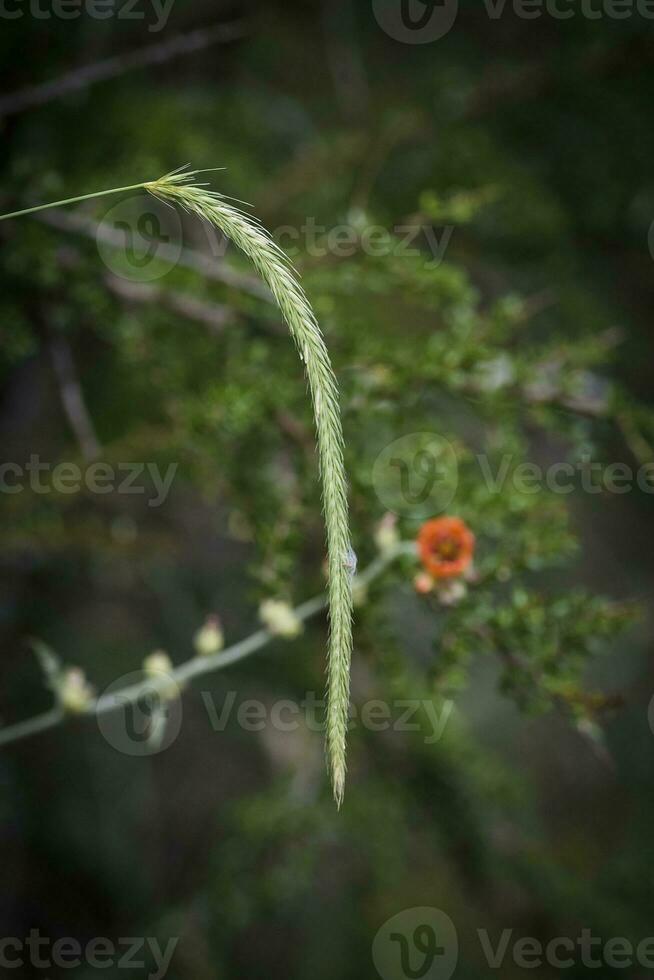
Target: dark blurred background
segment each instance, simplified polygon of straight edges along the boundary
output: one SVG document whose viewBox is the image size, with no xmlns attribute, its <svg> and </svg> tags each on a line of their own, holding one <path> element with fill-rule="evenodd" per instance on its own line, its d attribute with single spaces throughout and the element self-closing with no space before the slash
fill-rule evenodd
<svg viewBox="0 0 654 980">
<path fill-rule="evenodd" d="M 654 218 L 653 23 L 633 8 L 630 16 L 588 18 L 575 3 L 571 19 L 519 17 L 509 3 L 493 18 L 482 4 L 461 1 L 452 27 L 430 43 L 415 44 L 393 35 L 397 5 L 339 0 L 232 3 L 174 0 L 167 11 L 143 1 L 101 19 L 85 10 L 69 19 L 19 0 L 2 8 L 1 212 L 150 179 L 183 164 L 226 169 L 208 177 L 220 191 L 249 202 L 267 227 L 370 223 L 390 227 L 417 213 L 455 228 L 434 298 L 400 270 L 298 251 L 294 255 L 325 331 L 342 388 L 351 468 L 365 470 L 388 439 L 425 428 L 430 414 L 471 432 L 466 410 L 439 396 L 417 414 L 409 369 L 422 370 L 422 332 L 449 302 L 465 320 L 471 298 L 485 311 L 501 298 L 528 297 L 536 320 L 514 345 L 516 361 L 547 339 L 617 338 L 603 372 L 646 417 L 651 399 L 653 265 L 647 238 Z M 212 731 L 201 692 L 209 692 L 218 710 L 230 692 L 271 703 L 323 688 L 326 623 L 317 618 L 297 642 L 282 642 L 184 692 L 182 729 L 169 748 L 140 759 L 115 750 L 92 720 L 77 720 L 0 750 L 1 936 L 62 938 L 179 937 L 169 978 L 360 978 L 377 976 L 371 953 L 374 935 L 393 914 L 422 905 L 444 910 L 458 929 L 460 951 L 455 977 L 523 976 L 509 955 L 500 970 L 486 963 L 476 930 L 547 939 L 593 933 L 638 942 L 654 934 L 651 823 L 654 740 L 647 716 L 654 678 L 647 605 L 652 586 L 651 497 L 637 492 L 609 498 L 578 494 L 567 503 L 581 547 L 564 573 L 542 573 L 544 590 L 584 586 L 618 600 L 637 600 L 646 614 L 588 672 L 593 685 L 625 701 L 607 720 L 601 742 L 556 713 L 526 718 L 497 688 L 497 666 L 474 656 L 443 741 L 353 733 L 348 794 L 339 814 L 329 797 L 319 733 L 242 730 L 232 716 L 222 731 Z M 137 495 L 3 495 L 0 715 L 6 725 L 48 709 L 51 700 L 29 641 L 38 636 L 101 690 L 162 648 L 178 663 L 192 655 L 192 636 L 210 612 L 219 614 L 229 643 L 253 631 L 264 593 L 299 601 L 321 590 L 322 533 L 311 423 L 300 368 L 274 308 L 258 294 L 252 271 L 231 251 L 215 261 L 238 277 L 212 279 L 180 265 L 156 279 L 130 275 L 97 244 L 97 225 L 113 201 L 1 224 L 1 428 L 4 459 L 147 461 L 179 467 L 169 496 L 158 509 Z M 433 657 L 430 619 L 417 608 L 409 572 L 376 597 L 356 639 L 354 698 L 400 690 L 375 669 L 391 647 L 399 658 Z M 385 510 L 365 476 L 353 476 L 353 531 L 357 552 L 370 559 L 373 528 Z M 643 461 L 641 436 L 614 430 L 609 417 L 602 432 L 605 460 Z M 526 425 L 532 459 L 558 460 L 569 434 L 544 436 Z M 211 258 L 212 244 L 197 223 L 183 219 L 184 248 Z M 84 964 L 73 970 L 25 967 L 22 976 L 96 975 Z M 621 970 L 603 963 L 601 977 L 650 975 L 643 963 Z M 397 366 L 401 391 L 383 390 L 383 371 Z M 571 978 L 594 972 L 578 958 L 564 972 Z M 547 978 L 561 971 L 545 963 L 529 972 Z M 583 417 L 577 442 L 593 444 Z M 483 418 L 474 431 L 489 433 L 496 422 Z M 104 976 L 129 973 L 114 962 Z"/>
</svg>

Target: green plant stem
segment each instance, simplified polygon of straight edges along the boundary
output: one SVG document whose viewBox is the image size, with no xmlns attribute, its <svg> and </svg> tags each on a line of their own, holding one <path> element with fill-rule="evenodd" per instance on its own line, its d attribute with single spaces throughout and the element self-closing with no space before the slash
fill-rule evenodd
<svg viewBox="0 0 654 980">
<path fill-rule="evenodd" d="M 147 185 L 143 182 L 138 184 L 87 194 L 29 208 L 5 214 L 0 216 L 0 221 L 28 215 L 49 209 L 56 208 L 98 198 L 125 192 L 143 189 Z"/>
<path fill-rule="evenodd" d="M 195 656 L 175 668 L 172 673 L 161 681 L 162 688 L 168 687 L 173 680 L 180 688 L 195 679 L 225 668 L 250 656 L 267 646 L 277 638 L 267 630 L 260 629 L 237 643 L 209 657 Z M 64 713 L 61 708 L 57 707 L 32 718 L 0 729 L 0 748 L 54 728 L 76 716 Z M 159 684 L 155 679 L 148 678 L 140 682 L 97 698 L 80 717 L 98 716 L 124 709 L 127 704 L 132 704 Z M 381 555 L 356 577 L 357 586 L 365 587 L 376 579 L 395 561 L 402 557 L 415 554 L 415 542 L 400 542 L 395 548 Z M 294 614 L 303 622 L 310 620 L 327 607 L 327 595 L 320 594 L 295 607 Z"/>
</svg>

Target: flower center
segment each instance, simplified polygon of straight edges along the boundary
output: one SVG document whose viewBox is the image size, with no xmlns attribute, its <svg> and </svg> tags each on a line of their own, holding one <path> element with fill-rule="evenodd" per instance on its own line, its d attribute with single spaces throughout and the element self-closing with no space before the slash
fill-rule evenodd
<svg viewBox="0 0 654 980">
<path fill-rule="evenodd" d="M 459 541 L 451 537 L 445 537 L 436 543 L 435 551 L 438 557 L 445 561 L 454 561 L 460 556 L 461 546 Z"/>
</svg>

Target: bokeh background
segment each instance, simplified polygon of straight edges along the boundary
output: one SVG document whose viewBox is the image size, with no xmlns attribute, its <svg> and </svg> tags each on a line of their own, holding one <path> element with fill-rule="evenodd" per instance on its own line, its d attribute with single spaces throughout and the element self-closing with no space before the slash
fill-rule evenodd
<svg viewBox="0 0 654 980">
<path fill-rule="evenodd" d="M 395 438 L 419 431 L 455 432 L 474 447 L 495 440 L 541 464 L 568 458 L 571 446 L 634 467 L 648 459 L 652 371 L 653 67 L 652 22 L 641 16 L 587 18 L 576 5 L 571 19 L 517 17 L 509 4 L 493 19 L 481 4 L 461 1 L 452 29 L 430 43 L 408 44 L 383 30 L 370 0 L 289 0 L 251 4 L 174 0 L 165 20 L 143 0 L 134 11 L 63 19 L 47 7 L 7 6 L 0 34 L 3 80 L 0 99 L 2 212 L 153 178 L 180 165 L 226 168 L 209 176 L 214 187 L 251 205 L 268 228 L 419 224 L 450 233 L 442 263 L 425 273 L 425 258 L 313 255 L 301 235 L 294 256 L 324 329 L 342 389 L 355 546 L 364 564 L 374 556 L 373 530 L 385 512 L 370 473 L 378 453 Z M 211 729 L 202 695 L 273 702 L 323 690 L 326 623 L 319 616 L 296 642 L 282 642 L 184 692 L 181 732 L 166 750 L 140 759 L 116 750 L 88 718 L 0 750 L 1 935 L 63 937 L 179 936 L 169 978 L 373 978 L 372 942 L 385 920 L 407 908 L 433 906 L 449 914 L 460 937 L 456 978 L 524 975 L 509 956 L 499 971 L 485 961 L 476 930 L 548 939 L 593 934 L 639 941 L 654 934 L 651 817 L 654 740 L 647 713 L 654 686 L 648 601 L 652 586 L 652 498 L 636 489 L 626 495 L 575 493 L 563 503 L 579 547 L 560 568 L 503 558 L 503 575 L 535 582 L 546 598 L 583 587 L 617 602 L 638 601 L 639 621 L 579 668 L 585 683 L 617 706 L 599 720 L 542 709 L 473 642 L 453 684 L 455 709 L 443 739 L 429 746 L 419 734 L 353 732 L 348 793 L 340 814 L 330 800 L 319 733 L 242 730 L 232 715 L 222 732 Z M 46 710 L 52 702 L 29 641 L 37 636 L 101 690 L 162 648 L 178 663 L 191 656 L 193 635 L 209 613 L 219 614 L 229 643 L 257 628 L 257 605 L 266 594 L 300 601 L 322 589 L 322 531 L 311 419 L 300 366 L 278 316 L 242 259 L 187 218 L 166 234 L 219 273 L 174 262 L 150 279 L 96 234 L 112 201 L 0 224 L 1 430 L 5 460 L 148 462 L 179 467 L 163 506 L 129 495 L 3 494 L 0 713 L 7 724 Z M 436 695 L 443 611 L 417 599 L 407 565 L 358 612 L 353 698 Z M 493 365 L 531 374 L 554 393 L 569 361 L 593 391 L 560 425 L 490 388 L 465 389 L 477 357 L 466 336 L 492 323 Z M 507 544 L 521 510 L 507 498 L 483 511 L 470 476 L 457 501 L 487 557 Z M 540 499 L 532 506 L 533 552 L 568 551 L 563 532 Z M 603 964 L 601 977 L 650 975 L 643 964 L 622 970 Z M 577 959 L 567 976 L 599 975 Z M 515 655 L 532 642 L 515 627 Z M 402 535 L 412 537 L 418 525 L 403 513 Z M 46 975 L 96 975 L 86 966 Z M 545 978 L 561 972 L 545 964 L 530 972 Z M 607 384 L 620 386 L 619 400 L 604 400 Z"/>
</svg>

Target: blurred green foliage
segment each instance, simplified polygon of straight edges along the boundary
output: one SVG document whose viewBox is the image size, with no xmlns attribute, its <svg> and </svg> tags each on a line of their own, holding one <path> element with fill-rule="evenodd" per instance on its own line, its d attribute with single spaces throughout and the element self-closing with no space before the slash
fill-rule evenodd
<svg viewBox="0 0 654 980">
<path fill-rule="evenodd" d="M 300 231 L 295 260 L 324 331 L 341 387 L 354 540 L 362 567 L 376 556 L 375 532 L 386 510 L 373 481 L 375 459 L 391 442 L 410 433 L 435 432 L 455 448 L 459 482 L 451 507 L 476 533 L 475 579 L 453 607 L 414 592 L 415 561 L 406 558 L 375 583 L 357 612 L 353 699 L 456 701 L 442 740 L 426 745 L 424 731 L 378 734 L 354 727 L 346 804 L 337 815 L 325 787 L 319 732 L 211 731 L 199 690 L 185 692 L 183 730 L 171 749 L 148 760 L 121 756 L 86 722 L 2 752 L 2 811 L 16 901 L 6 911 L 5 935 L 25 935 L 34 923 L 47 935 L 180 935 L 171 977 L 357 977 L 371 975 L 370 944 L 382 921 L 404 908 L 428 904 L 447 910 L 460 932 L 459 978 L 493 975 L 474 942 L 476 928 L 572 938 L 584 927 L 638 941 L 651 933 L 649 802 L 654 751 L 646 714 L 652 677 L 635 603 L 651 590 L 651 496 L 583 492 L 580 475 L 593 463 L 626 462 L 634 472 L 651 461 L 651 262 L 647 239 L 654 206 L 651 127 L 652 51 L 646 22 L 491 21 L 467 2 L 448 38 L 414 51 L 382 35 L 367 4 L 329 18 L 310 2 L 260 6 L 244 41 L 119 78 L 4 121 L 2 210 L 158 176 L 176 165 L 224 166 L 212 186 L 250 202 L 269 228 L 320 226 L 319 245 L 335 227 L 385 229 L 387 254 L 313 255 Z M 300 601 L 324 588 L 322 526 L 311 417 L 300 363 L 272 306 L 250 286 L 225 285 L 180 265 L 156 281 L 156 297 L 117 290 L 92 238 L 29 219 L 1 225 L 0 364 L 3 388 L 2 428 L 10 459 L 84 460 L 64 414 L 50 353 L 61 338 L 71 349 L 104 460 L 179 465 L 171 497 L 159 510 L 137 497 L 31 493 L 4 496 L 2 717 L 7 722 L 46 708 L 50 700 L 25 639 L 41 635 L 67 663 L 80 664 L 100 690 L 161 646 L 178 662 L 190 657 L 192 633 L 211 610 L 220 613 L 230 642 L 255 628 L 257 603 L 267 594 Z M 152 40 L 141 27 L 113 21 L 53 23 L 46 52 L 39 24 L 25 17 L 0 38 L 12 89 Z M 315 622 L 300 639 L 223 672 L 202 685 L 220 705 L 231 690 L 267 702 L 322 690 L 325 623 Z M 573 464 L 576 493 L 526 492 L 513 474 L 523 462 Z M 207 4 L 178 2 L 167 32 L 189 29 L 216 16 Z M 181 295 L 230 314 L 222 327 L 185 315 L 171 298 Z M 184 218 L 184 245 L 211 255 L 205 231 Z M 339 98 L 339 57 L 355 72 L 351 99 Z M 415 537 L 421 522 L 408 512 L 398 522 L 402 538 Z M 399 227 L 430 228 L 417 239 L 407 255 Z M 229 247 L 224 261 L 243 277 L 252 273 Z M 481 456 L 490 475 L 511 463 L 501 487 L 484 478 Z M 104 210 L 95 203 L 82 214 L 99 222 Z M 42 56 L 26 69 L 24 49 Z"/>
</svg>

